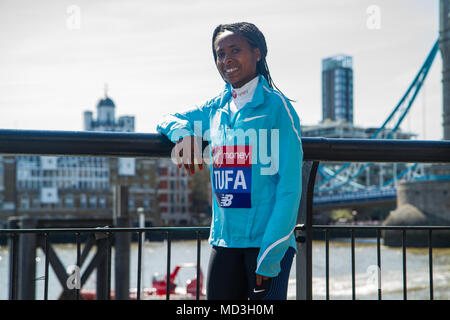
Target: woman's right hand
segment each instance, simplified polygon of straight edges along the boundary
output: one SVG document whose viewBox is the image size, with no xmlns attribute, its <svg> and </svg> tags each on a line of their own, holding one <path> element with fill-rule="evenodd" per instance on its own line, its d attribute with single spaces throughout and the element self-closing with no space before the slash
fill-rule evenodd
<svg viewBox="0 0 450 320">
<path fill-rule="evenodd" d="M 181 169 L 182 165 L 188 173 L 195 174 L 195 163 L 201 171 L 203 169 L 202 148 L 201 140 L 194 136 L 186 136 L 177 140 L 175 147 L 175 154 L 176 162 Z"/>
</svg>

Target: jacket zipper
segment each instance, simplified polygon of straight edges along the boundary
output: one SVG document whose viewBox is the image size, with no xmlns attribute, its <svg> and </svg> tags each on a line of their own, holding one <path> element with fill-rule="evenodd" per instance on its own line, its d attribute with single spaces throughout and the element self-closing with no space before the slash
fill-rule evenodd
<svg viewBox="0 0 450 320">
<path fill-rule="evenodd" d="M 231 129 L 232 129 L 232 124 L 234 128 L 235 119 L 237 118 L 237 117 L 239 113 L 243 108 L 243 107 L 238 110 L 237 111 L 231 119 L 230 118 L 230 112 L 231 114 L 230 107 L 230 102 L 228 102 L 228 128 Z"/>
</svg>

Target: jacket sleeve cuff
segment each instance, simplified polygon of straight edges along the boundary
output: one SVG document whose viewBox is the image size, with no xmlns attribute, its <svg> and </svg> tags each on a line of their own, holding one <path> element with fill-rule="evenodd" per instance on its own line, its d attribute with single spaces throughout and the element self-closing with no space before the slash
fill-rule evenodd
<svg viewBox="0 0 450 320">
<path fill-rule="evenodd" d="M 177 129 L 170 131 L 167 135 L 168 138 L 174 143 L 175 143 L 181 138 L 183 138 L 187 136 L 192 136 L 195 134 L 189 129 L 191 128 L 177 128 Z"/>
</svg>

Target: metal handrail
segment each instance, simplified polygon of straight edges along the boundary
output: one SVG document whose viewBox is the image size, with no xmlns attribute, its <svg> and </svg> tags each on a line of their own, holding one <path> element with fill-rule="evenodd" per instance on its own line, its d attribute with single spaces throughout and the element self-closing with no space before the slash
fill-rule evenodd
<svg viewBox="0 0 450 320">
<path fill-rule="evenodd" d="M 20 229 L 0 229 L 0 234 L 21 233 L 78 233 L 90 233 L 113 232 L 204 232 L 209 231 L 210 227 L 113 227 L 115 228 L 107 227 L 98 227 L 96 228 L 42 228 Z"/>
<path fill-rule="evenodd" d="M 120 228 L 116 227 L 112 228 L 108 227 L 102 227 L 100 228 L 45 228 L 23 229 L 0 229 L 0 234 L 21 233 L 78 233 L 117 232 L 209 232 L 210 227 L 140 227 Z M 426 230 L 430 229 L 437 230 L 450 230 L 450 226 L 400 226 L 378 225 L 312 225 L 313 229 L 335 229 L 352 230 L 350 229 L 361 230 Z M 297 224 L 294 230 L 305 230 L 305 224 Z"/>
<path fill-rule="evenodd" d="M 436 230 L 450 230 L 450 226 L 397 226 L 381 225 L 375 226 L 369 225 L 371 226 L 365 225 L 312 225 L 312 229 L 332 229 L 355 230 L 431 230 L 429 229 Z"/>
<path fill-rule="evenodd" d="M 21 155 L 53 155 L 76 156 L 103 156 L 132 157 L 136 158 L 143 157 L 147 158 L 152 157 L 170 157 L 173 143 L 164 136 L 156 133 L 130 133 L 108 132 L 70 131 L 13 130 L 3 129 L 0 133 L 0 154 Z M 357 162 L 399 162 L 410 163 L 421 162 L 450 163 L 450 141 L 432 140 L 368 139 L 309 138 L 303 137 L 302 142 L 304 161 L 334 161 Z"/>
</svg>

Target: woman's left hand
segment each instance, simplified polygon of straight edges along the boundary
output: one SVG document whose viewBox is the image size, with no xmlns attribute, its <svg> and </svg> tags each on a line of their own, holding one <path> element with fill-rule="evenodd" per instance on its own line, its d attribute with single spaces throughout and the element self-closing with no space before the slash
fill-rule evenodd
<svg viewBox="0 0 450 320">
<path fill-rule="evenodd" d="M 259 286 L 261 285 L 262 281 L 262 280 L 266 280 L 270 278 L 269 277 L 260 275 L 258 274 L 256 274 L 256 285 Z"/>
</svg>

